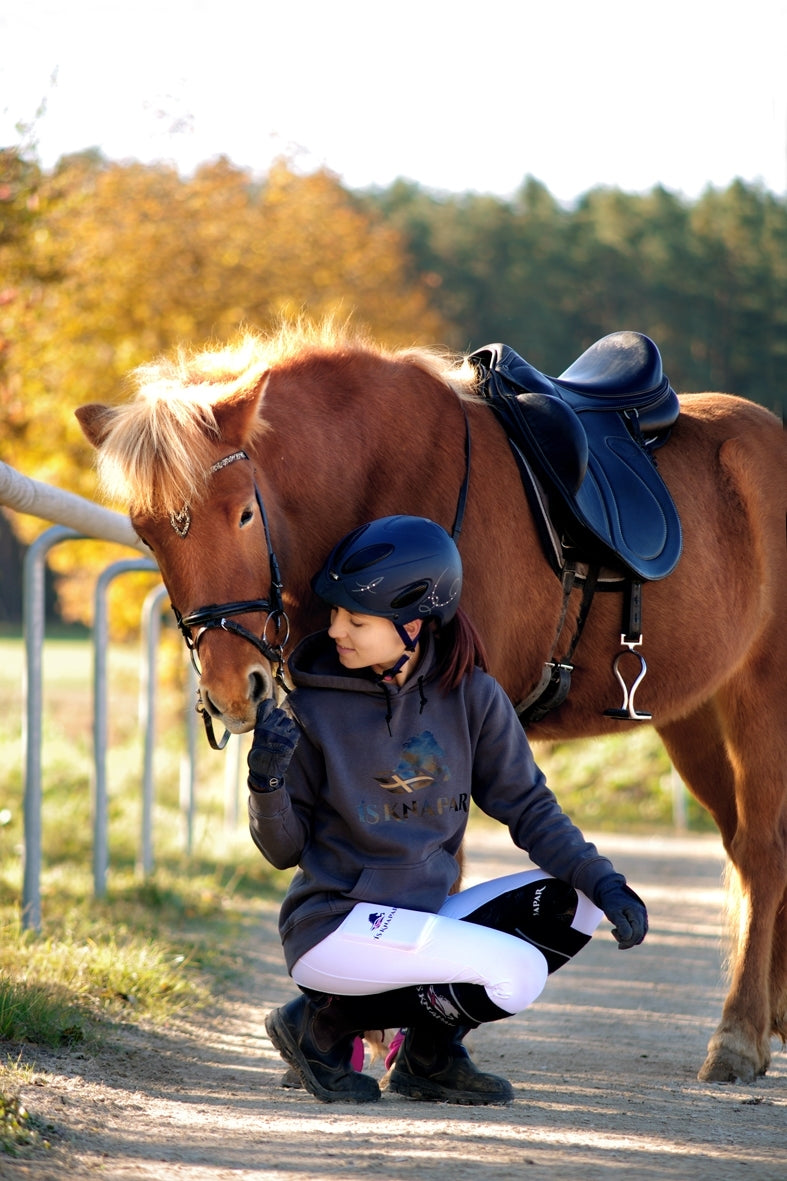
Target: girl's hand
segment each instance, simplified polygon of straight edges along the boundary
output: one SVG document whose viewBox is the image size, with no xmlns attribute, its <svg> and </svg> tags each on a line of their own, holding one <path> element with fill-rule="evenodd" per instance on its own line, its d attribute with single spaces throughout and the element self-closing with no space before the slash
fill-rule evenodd
<svg viewBox="0 0 787 1181">
<path fill-rule="evenodd" d="M 298 726 L 285 711 L 275 705 L 273 699 L 266 699 L 259 705 L 252 746 L 248 758 L 250 789 L 257 791 L 271 791 L 280 787 L 298 741 L 300 732 Z"/>
<path fill-rule="evenodd" d="M 648 929 L 648 919 L 646 907 L 640 898 L 627 884 L 623 875 L 615 873 L 602 878 L 594 892 L 594 902 L 602 910 L 613 925 L 612 933 L 618 943 L 620 949 L 627 949 L 643 942 Z"/>
</svg>

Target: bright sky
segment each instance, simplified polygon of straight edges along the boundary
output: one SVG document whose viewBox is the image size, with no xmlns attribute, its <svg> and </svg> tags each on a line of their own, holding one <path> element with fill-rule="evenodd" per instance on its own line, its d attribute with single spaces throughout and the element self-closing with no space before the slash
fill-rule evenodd
<svg viewBox="0 0 787 1181">
<path fill-rule="evenodd" d="M 258 174 L 285 153 L 303 170 L 326 164 L 351 188 L 387 184 L 401 175 L 432 189 L 512 194 L 528 174 L 542 181 L 556 198 L 567 201 L 599 184 L 640 192 L 658 183 L 693 198 L 708 184 L 725 187 L 734 177 L 761 183 L 781 196 L 787 189 L 787 0 L 476 0 L 121 0 L 0 0 L 0 146 L 18 142 L 17 122 L 31 122 L 43 99 L 47 108 L 35 131 L 40 159 L 47 168 L 63 154 L 98 145 L 110 159 L 170 160 L 184 172 L 220 154 Z"/>
</svg>

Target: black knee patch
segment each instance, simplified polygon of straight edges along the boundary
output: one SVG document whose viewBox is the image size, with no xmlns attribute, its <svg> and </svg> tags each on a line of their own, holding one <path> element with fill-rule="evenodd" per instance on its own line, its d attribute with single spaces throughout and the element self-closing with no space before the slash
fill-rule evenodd
<svg viewBox="0 0 787 1181">
<path fill-rule="evenodd" d="M 484 986 L 467 982 L 459 983 L 419 986 L 418 990 L 427 1015 L 435 1022 L 455 1028 L 462 1027 L 474 1027 L 480 1024 L 499 1020 L 512 1016 L 509 1012 L 496 1005 L 490 998 Z"/>
<path fill-rule="evenodd" d="M 554 878 L 543 878 L 502 894 L 466 916 L 464 920 L 496 929 L 514 935 L 535 946 L 546 958 L 549 975 L 567 962 L 589 941 L 590 936 L 572 928 L 571 923 L 576 913 L 578 898 L 576 890 L 566 883 Z"/>
</svg>

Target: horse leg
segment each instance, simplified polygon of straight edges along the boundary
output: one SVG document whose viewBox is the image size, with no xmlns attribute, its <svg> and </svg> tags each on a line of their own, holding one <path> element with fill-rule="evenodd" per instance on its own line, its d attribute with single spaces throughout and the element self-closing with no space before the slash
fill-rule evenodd
<svg viewBox="0 0 787 1181">
<path fill-rule="evenodd" d="M 784 1029 L 785 959 L 784 938 L 777 935 L 777 915 L 783 912 L 787 879 L 787 796 L 784 777 L 787 752 L 781 719 L 773 716 L 773 706 L 781 709 L 776 662 L 760 661 L 755 673 L 739 674 L 734 685 L 719 693 L 716 700 L 688 718 L 661 729 L 662 738 L 686 784 L 714 816 L 732 865 L 741 902 L 739 923 L 732 933 L 731 981 L 720 1024 L 709 1043 L 708 1055 L 698 1075 L 703 1080 L 722 1082 L 738 1080 L 749 1082 L 767 1070 L 770 1059 L 770 1033 Z"/>
<path fill-rule="evenodd" d="M 737 828 L 737 813 L 734 774 L 716 710 L 712 703 L 707 703 L 694 713 L 680 720 L 658 728 L 660 736 L 683 782 L 710 813 L 718 827 L 727 853 Z"/>
<path fill-rule="evenodd" d="M 709 1053 L 701 1077 L 716 1081 L 735 1076 L 750 1082 L 753 1076 L 738 1068 L 734 1054 L 737 1039 L 759 1049 L 759 1061 L 754 1060 L 754 1075 L 764 1073 L 770 1061 L 770 1035 L 777 1032 L 783 1039 L 787 1020 L 787 955 L 784 926 L 787 885 L 787 735 L 783 713 L 785 639 L 773 639 L 770 654 L 758 653 L 743 675 L 719 694 L 719 705 L 735 770 L 738 825 L 730 850 L 742 899 L 737 946 L 733 948 L 732 985 L 723 1012 L 721 1025 L 709 1044 Z M 727 1046 L 730 1060 L 724 1059 Z"/>
</svg>

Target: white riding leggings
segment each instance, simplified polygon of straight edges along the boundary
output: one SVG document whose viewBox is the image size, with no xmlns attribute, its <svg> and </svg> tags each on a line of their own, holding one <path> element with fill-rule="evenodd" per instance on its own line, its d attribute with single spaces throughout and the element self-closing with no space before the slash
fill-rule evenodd
<svg viewBox="0 0 787 1181">
<path fill-rule="evenodd" d="M 550 876 L 538 868 L 484 882 L 448 897 L 437 915 L 367 902 L 357 904 L 336 930 L 302 956 L 293 967 L 292 978 L 299 986 L 321 992 L 345 995 L 369 995 L 412 985 L 468 982 L 483 986 L 493 1003 L 512 1015 L 528 1007 L 540 995 L 547 978 L 546 958 L 536 947 L 513 935 L 461 919 L 501 894 Z M 604 914 L 584 895 L 578 891 L 578 906 L 570 927 L 590 937 Z"/>
</svg>

